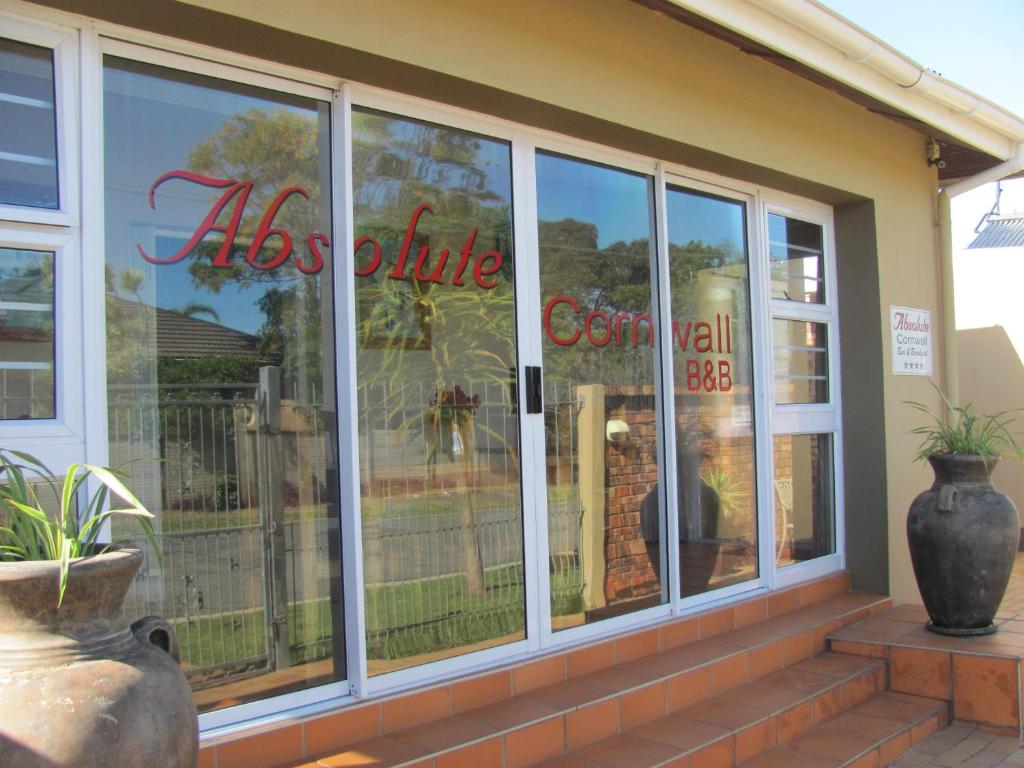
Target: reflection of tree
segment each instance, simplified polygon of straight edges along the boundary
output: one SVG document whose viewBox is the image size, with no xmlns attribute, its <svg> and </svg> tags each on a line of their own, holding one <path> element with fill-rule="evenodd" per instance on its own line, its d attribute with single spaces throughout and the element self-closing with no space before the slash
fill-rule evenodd
<svg viewBox="0 0 1024 768">
<path fill-rule="evenodd" d="M 213 135 L 196 146 L 189 155 L 190 170 L 211 177 L 253 182 L 229 269 L 212 265 L 212 256 L 222 246 L 222 240 L 210 237 L 196 248 L 188 267 L 194 286 L 217 294 L 229 283 L 245 289 L 257 283 L 269 286 L 256 304 L 264 316 L 259 347 L 263 357 L 281 361 L 283 383 L 293 399 L 312 399 L 311 387 L 321 380 L 323 369 L 321 335 L 322 329 L 319 274 L 304 274 L 297 269 L 293 258 L 273 270 L 256 270 L 246 263 L 244 254 L 261 219 L 276 195 L 288 187 L 301 187 L 310 195 L 308 201 L 298 195 L 289 199 L 274 218 L 274 225 L 290 232 L 298 256 L 308 233 L 321 231 L 320 180 L 324 167 L 318 121 L 314 116 L 281 109 L 271 111 L 255 109 L 233 116 Z M 281 244 L 273 237 L 264 246 L 260 261 L 267 261 Z"/>
<path fill-rule="evenodd" d="M 467 592 L 480 595 L 485 589 L 472 496 L 476 484 L 474 431 L 486 431 L 505 446 L 514 462 L 517 456 L 505 437 L 473 417 L 473 407 L 455 413 L 457 393 L 471 397 L 501 391 L 506 398 L 510 369 L 515 367 L 514 278 L 509 193 L 495 191 L 490 174 L 508 166 L 508 148 L 469 134 L 369 112 L 358 112 L 353 122 L 353 171 L 356 182 L 354 201 L 357 237 L 372 237 L 381 245 L 382 265 L 370 275 L 357 278 L 357 321 L 361 345 L 358 374 L 363 406 L 374 430 L 374 414 L 383 414 L 384 424 L 396 430 L 396 439 L 408 434 L 422 434 L 430 458 L 446 455 L 459 467 L 457 495 L 463 531 Z M 409 261 L 414 262 L 421 247 L 430 250 L 429 275 L 445 247 L 451 255 L 440 283 L 414 279 L 398 280 L 387 276 L 395 262 L 413 210 L 425 203 L 432 209 L 420 219 Z M 484 290 L 472 280 L 472 263 L 464 274 L 464 286 L 450 284 L 461 250 L 473 229 L 479 230 L 471 251 L 476 256 L 491 249 L 504 255 L 502 269 L 490 278 L 499 284 Z M 458 431 L 464 450 L 452 451 L 453 429 Z M 357 268 L 365 265 L 368 255 L 357 253 Z"/>
<path fill-rule="evenodd" d="M 646 238 L 629 242 L 617 241 L 603 248 L 598 248 L 598 230 L 594 224 L 568 219 L 555 222 L 539 222 L 542 295 L 544 302 L 557 295 L 571 297 L 579 304 L 580 312 L 576 313 L 564 306 L 551 315 L 552 326 L 559 338 L 567 338 L 583 326 L 587 312 L 596 310 L 607 314 L 613 326 L 611 342 L 604 346 L 593 346 L 582 336 L 568 355 L 546 338 L 545 375 L 551 381 L 556 377 L 573 382 L 602 382 L 619 386 L 653 383 L 653 355 L 649 345 L 649 334 L 653 333 L 653 324 L 641 322 L 637 332 L 638 345 L 633 346 L 633 323 L 628 320 L 621 320 L 621 346 L 615 337 L 616 314 L 622 312 L 653 317 L 651 299 L 652 274 L 650 244 Z M 593 327 L 594 336 L 603 338 L 606 327 L 602 320 L 596 320 Z"/>
</svg>

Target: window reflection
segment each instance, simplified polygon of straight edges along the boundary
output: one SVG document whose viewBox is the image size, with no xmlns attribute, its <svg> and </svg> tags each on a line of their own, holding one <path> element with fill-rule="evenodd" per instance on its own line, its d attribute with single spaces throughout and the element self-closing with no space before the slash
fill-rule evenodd
<svg viewBox="0 0 1024 768">
<path fill-rule="evenodd" d="M 834 493 L 832 447 L 832 436 L 827 434 L 778 435 L 774 438 L 776 543 L 776 560 L 779 567 L 835 553 L 834 524 Z"/>
<path fill-rule="evenodd" d="M 655 393 L 656 365 L 652 299 L 653 180 L 648 177 L 540 152 L 537 157 L 540 276 L 544 331 L 544 389 L 552 627 L 557 630 L 663 603 L 664 519 L 657 464 L 659 431 Z"/>
<path fill-rule="evenodd" d="M 677 473 L 681 592 L 688 597 L 757 577 L 757 536 L 749 284 L 744 205 L 737 202 L 670 186 L 667 196 L 672 317 L 672 352 L 675 377 Z"/>
<path fill-rule="evenodd" d="M 827 340 L 827 326 L 823 323 L 775 318 L 773 322 L 773 352 L 775 403 L 783 404 L 827 403 L 829 399 Z"/>
<path fill-rule="evenodd" d="M 0 248 L 0 420 L 51 419 L 55 417 L 54 348 L 54 254 L 49 252 Z"/>
<path fill-rule="evenodd" d="M 156 513 L 163 566 L 150 552 L 125 604 L 132 618 L 159 613 L 173 622 L 198 709 L 206 711 L 338 680 L 346 677 L 336 487 L 334 350 L 330 234 L 329 104 L 107 56 L 104 75 L 107 390 L 110 462 L 125 466 L 142 500 Z"/>
<path fill-rule="evenodd" d="M 823 304 L 826 299 L 825 293 L 823 239 L 823 228 L 819 225 L 769 213 L 768 218 L 770 263 L 771 267 L 772 298 L 802 302 Z"/>
<path fill-rule="evenodd" d="M 56 114 L 54 100 L 54 77 L 53 50 L 0 38 L 0 125 L 3 129 L 0 133 L 0 203 L 54 209 L 59 206 L 57 182 Z"/>
<path fill-rule="evenodd" d="M 525 613 L 518 419 L 512 398 L 516 366 L 514 271 L 511 208 L 511 151 L 507 142 L 360 108 L 353 114 L 353 146 L 358 354 L 359 441 L 368 674 L 376 675 L 525 638 Z"/>
</svg>

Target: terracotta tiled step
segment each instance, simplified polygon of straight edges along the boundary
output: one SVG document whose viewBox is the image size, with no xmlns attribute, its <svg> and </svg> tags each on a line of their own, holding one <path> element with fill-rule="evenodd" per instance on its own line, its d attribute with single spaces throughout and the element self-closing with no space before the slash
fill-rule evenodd
<svg viewBox="0 0 1024 768">
<path fill-rule="evenodd" d="M 890 690 L 949 701 L 954 719 L 979 724 L 1017 739 L 1024 737 L 1024 708 L 1018 683 L 1024 672 L 1024 622 L 1013 619 L 1011 614 L 997 614 L 998 633 L 992 635 L 969 637 L 953 637 L 931 633 L 924 627 L 928 617 L 923 606 L 906 604 L 831 632 L 828 638 L 832 650 L 882 659 L 889 662 Z"/>
<path fill-rule="evenodd" d="M 812 728 L 788 742 L 741 763 L 741 768 L 834 768 L 844 766 L 855 768 L 878 768 L 889 765 L 912 747 L 948 724 L 947 702 L 898 693 L 886 692 L 877 695 L 849 711 Z"/>
<path fill-rule="evenodd" d="M 798 737 L 813 727 L 868 700 L 884 688 L 884 664 L 869 664 L 867 659 L 825 654 L 773 673 L 757 681 L 736 687 L 635 727 L 622 729 L 621 733 L 578 748 L 541 764 L 543 768 L 582 768 L 586 766 L 649 768 L 668 766 L 674 768 L 731 766 Z"/>
<path fill-rule="evenodd" d="M 707 664 L 680 659 L 686 670 L 678 674 L 654 667 L 660 681 L 636 684 L 640 670 L 633 664 L 625 673 L 618 667 L 532 691 L 516 698 L 360 743 L 301 765 L 322 768 L 364 764 L 378 766 L 501 766 L 522 768 L 571 750 L 581 757 L 592 757 L 591 752 L 645 749 L 653 755 L 726 752 L 746 758 L 872 696 L 885 687 L 884 663 L 874 659 L 826 654 L 771 672 L 755 682 L 726 676 L 715 689 L 715 671 L 722 662 L 716 659 Z M 744 654 L 729 653 L 738 662 Z M 680 684 L 675 694 L 669 681 Z"/>
<path fill-rule="evenodd" d="M 614 638 L 446 683 L 351 706 L 269 731 L 211 745 L 202 752 L 220 768 L 319 765 L 429 766 L 488 765 L 523 766 L 632 728 L 804 660 L 823 650 L 827 633 L 891 607 L 891 599 L 849 592 L 845 573 L 770 595 L 762 596 Z"/>
</svg>

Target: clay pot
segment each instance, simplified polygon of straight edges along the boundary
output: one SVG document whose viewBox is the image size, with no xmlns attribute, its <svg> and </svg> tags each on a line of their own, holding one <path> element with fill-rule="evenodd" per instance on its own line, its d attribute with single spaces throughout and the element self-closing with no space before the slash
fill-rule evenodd
<svg viewBox="0 0 1024 768">
<path fill-rule="evenodd" d="M 993 619 L 1004 595 L 1014 564 L 1020 532 L 1020 520 L 1012 501 L 993 487 L 989 476 L 998 458 L 952 454 L 937 454 L 928 457 L 936 478 L 931 488 L 917 496 L 910 508 L 907 521 L 907 534 L 914 571 L 923 601 L 931 620 L 927 628 L 942 634 L 965 635 L 987 634 L 996 631 Z"/>
<path fill-rule="evenodd" d="M 143 559 L 140 550 L 124 549 L 73 561 L 63 604 L 57 608 L 59 563 L 55 561 L 0 563 L 0 764 L 6 768 L 107 768 L 135 767 L 192 768 L 197 764 L 197 715 L 187 683 L 172 654 L 178 651 L 172 627 L 161 619 L 150 617 L 129 626 L 121 611 L 123 599 Z"/>
</svg>

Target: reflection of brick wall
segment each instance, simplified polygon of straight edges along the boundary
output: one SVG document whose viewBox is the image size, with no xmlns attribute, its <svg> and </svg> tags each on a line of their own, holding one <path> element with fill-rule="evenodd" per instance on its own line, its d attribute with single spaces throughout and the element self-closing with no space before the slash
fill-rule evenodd
<svg viewBox="0 0 1024 768">
<path fill-rule="evenodd" d="M 648 552 L 641 528 L 641 505 L 657 484 L 657 435 L 653 393 L 632 394 L 627 390 L 615 390 L 610 388 L 606 390 L 605 407 L 606 418 L 624 421 L 629 427 L 628 439 L 617 442 L 608 442 L 605 446 L 606 527 L 605 546 L 606 565 L 605 594 L 609 603 L 656 594 L 660 589 L 659 578 Z"/>
</svg>

